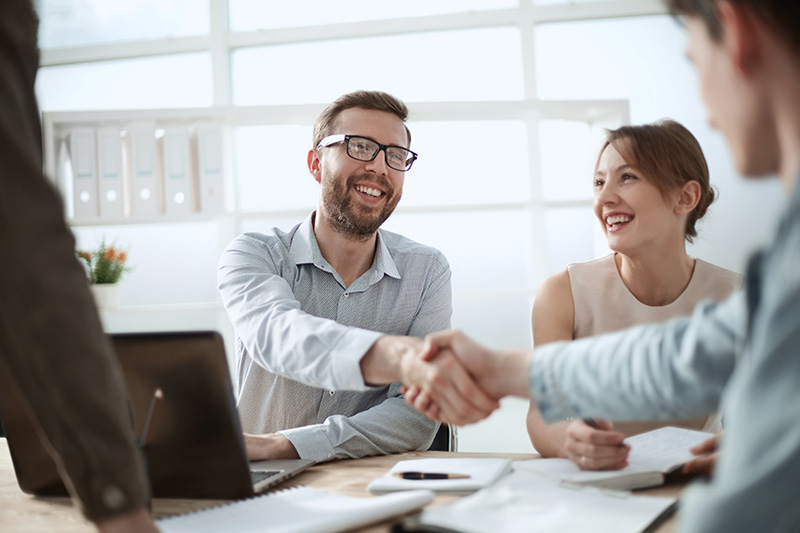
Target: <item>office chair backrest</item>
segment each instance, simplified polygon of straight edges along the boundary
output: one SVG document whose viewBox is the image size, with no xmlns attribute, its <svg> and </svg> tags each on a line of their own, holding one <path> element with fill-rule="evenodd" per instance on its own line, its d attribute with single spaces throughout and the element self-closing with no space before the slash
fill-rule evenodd
<svg viewBox="0 0 800 533">
<path fill-rule="evenodd" d="M 428 450 L 431 451 L 456 451 L 456 439 L 455 428 L 448 425 L 449 424 L 442 423 L 439 428 Z"/>
</svg>

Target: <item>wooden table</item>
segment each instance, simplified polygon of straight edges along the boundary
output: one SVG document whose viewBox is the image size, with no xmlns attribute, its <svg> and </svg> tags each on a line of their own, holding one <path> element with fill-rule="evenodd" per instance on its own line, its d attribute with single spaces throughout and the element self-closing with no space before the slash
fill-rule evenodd
<svg viewBox="0 0 800 533">
<path fill-rule="evenodd" d="M 0 440 L 0 531 L 24 533 L 50 533 L 54 531 L 69 533 L 86 533 L 95 531 L 91 524 L 84 520 L 68 498 L 40 498 L 24 494 L 18 487 L 5 438 Z M 372 497 L 365 487 L 372 480 L 381 476 L 399 460 L 424 457 L 507 457 L 517 461 L 538 458 L 538 454 L 506 454 L 431 452 L 411 452 L 402 454 L 330 462 L 314 466 L 278 487 L 283 488 L 305 485 L 355 497 Z M 225 502 L 218 500 L 199 500 L 157 499 L 153 502 L 153 516 L 159 518 L 215 506 Z M 637 492 L 641 494 L 659 496 L 677 496 L 685 484 L 685 479 L 677 479 L 662 487 Z M 386 533 L 393 520 L 359 530 L 366 533 Z M 676 521 L 674 515 L 656 530 L 660 533 L 669 533 L 675 531 Z M 459 496 L 439 495 L 428 507 L 434 507 L 455 501 Z"/>
</svg>

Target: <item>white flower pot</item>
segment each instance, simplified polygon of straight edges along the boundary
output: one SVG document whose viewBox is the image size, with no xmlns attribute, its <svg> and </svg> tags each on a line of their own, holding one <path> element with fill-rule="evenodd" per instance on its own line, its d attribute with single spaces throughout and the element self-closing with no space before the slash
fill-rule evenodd
<svg viewBox="0 0 800 533">
<path fill-rule="evenodd" d="M 90 286 L 93 295 L 95 299 L 96 304 L 99 309 L 107 309 L 119 307 L 119 284 L 95 284 Z"/>
</svg>

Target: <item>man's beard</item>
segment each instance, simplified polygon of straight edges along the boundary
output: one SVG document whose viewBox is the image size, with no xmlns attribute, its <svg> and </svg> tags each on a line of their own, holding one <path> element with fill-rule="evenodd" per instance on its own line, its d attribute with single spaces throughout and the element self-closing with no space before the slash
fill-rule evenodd
<svg viewBox="0 0 800 533">
<path fill-rule="evenodd" d="M 351 175 L 343 182 L 334 178 L 328 181 L 328 185 L 322 188 L 322 202 L 329 217 L 330 223 L 334 230 L 347 236 L 359 240 L 366 240 L 372 236 L 387 218 L 391 215 L 400 199 L 401 194 L 395 194 L 395 189 L 386 179 L 380 176 L 361 174 L 363 175 Z M 354 206 L 350 193 L 357 182 L 374 182 L 386 193 L 386 201 L 379 213 L 375 214 L 373 209 L 366 212 L 367 208 L 360 206 Z"/>
</svg>

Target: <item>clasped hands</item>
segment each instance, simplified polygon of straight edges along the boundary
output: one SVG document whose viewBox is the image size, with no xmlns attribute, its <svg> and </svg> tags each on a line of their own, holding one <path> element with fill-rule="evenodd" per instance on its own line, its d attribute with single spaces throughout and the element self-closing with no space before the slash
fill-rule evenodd
<svg viewBox="0 0 800 533">
<path fill-rule="evenodd" d="M 458 330 L 435 333 L 426 337 L 422 351 L 417 357 L 406 359 L 402 364 L 401 373 L 406 401 L 431 419 L 455 425 L 465 425 L 477 422 L 489 416 L 499 405 L 500 398 L 507 395 L 529 397 L 528 376 L 528 365 L 530 354 L 524 351 L 492 351 L 482 346 Z"/>
<path fill-rule="evenodd" d="M 481 346 L 458 330 L 435 333 L 426 337 L 422 352 L 417 359 L 404 362 L 402 370 L 405 401 L 432 419 L 454 425 L 467 425 L 484 419 L 499 407 L 499 400 L 507 395 L 529 398 L 529 377 L 530 352 L 521 350 L 493 351 Z M 596 420 L 600 428 L 591 427 L 581 420 L 574 420 L 568 428 L 565 449 L 567 456 L 583 470 L 612 470 L 626 467 L 630 448 L 624 441 L 624 435 L 614 430 L 612 422 Z M 717 450 L 721 435 L 716 435 L 690 450 L 697 456 L 684 467 L 683 472 L 711 475 L 717 458 Z"/>
</svg>

